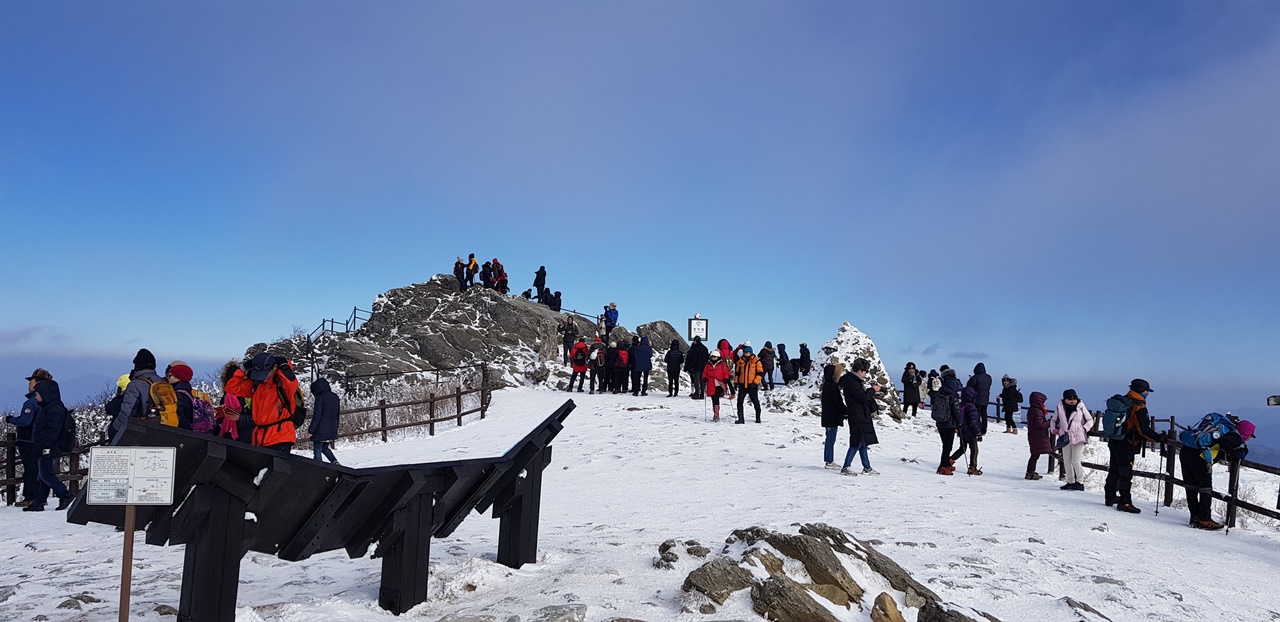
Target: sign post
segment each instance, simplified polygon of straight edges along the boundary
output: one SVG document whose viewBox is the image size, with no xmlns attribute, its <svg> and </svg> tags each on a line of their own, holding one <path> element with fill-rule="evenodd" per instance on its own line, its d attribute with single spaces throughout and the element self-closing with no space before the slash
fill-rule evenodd
<svg viewBox="0 0 1280 622">
<path fill-rule="evenodd" d="M 172 447 L 110 447 L 96 446 L 91 448 L 86 502 L 91 505 L 124 505 L 124 548 L 122 556 L 121 585 L 119 622 L 128 622 L 130 601 L 132 560 L 137 505 L 173 505 L 174 470 L 176 449 Z"/>
<path fill-rule="evenodd" d="M 695 337 L 699 337 L 705 343 L 708 339 L 709 334 L 708 327 L 708 319 L 701 318 L 700 314 L 695 314 L 694 318 L 688 319 L 688 340 L 692 341 Z"/>
</svg>

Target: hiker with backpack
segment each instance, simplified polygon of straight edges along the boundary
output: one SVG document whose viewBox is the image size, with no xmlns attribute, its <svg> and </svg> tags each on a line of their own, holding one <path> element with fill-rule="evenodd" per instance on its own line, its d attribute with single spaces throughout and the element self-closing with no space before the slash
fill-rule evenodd
<svg viewBox="0 0 1280 622">
<path fill-rule="evenodd" d="M 629 361 L 630 355 L 629 348 L 624 345 L 616 345 L 616 341 L 610 344 L 615 346 L 615 354 L 613 358 L 612 381 L 612 390 L 613 394 L 618 394 L 626 392 L 630 369 Z"/>
<path fill-rule="evenodd" d="M 709 351 L 709 357 L 702 374 L 706 389 L 706 393 L 711 397 L 713 408 L 713 421 L 720 422 L 720 398 L 727 396 L 731 401 L 733 397 L 729 392 L 729 383 L 731 372 L 726 362 L 722 360 L 720 350 Z"/>
<path fill-rule="evenodd" d="M 700 336 L 695 336 L 685 359 L 684 369 L 690 375 L 691 399 L 705 399 L 705 383 L 703 372 L 709 359 L 709 353 L 707 347 L 703 344 Z"/>
<path fill-rule="evenodd" d="M 852 373 L 844 375 L 839 381 L 846 408 L 846 412 L 849 428 L 849 445 L 840 474 L 851 476 L 858 474 L 850 469 L 855 452 L 859 457 L 863 467 L 861 475 L 879 475 L 871 466 L 868 454 L 869 447 L 878 443 L 873 421 L 873 415 L 879 408 L 875 396 L 883 390 L 879 384 L 866 385 L 870 367 L 869 362 L 863 358 L 856 358 L 852 366 Z"/>
<path fill-rule="evenodd" d="M 312 420 L 308 427 L 308 433 L 313 446 L 313 459 L 321 463 L 325 457 L 333 464 L 340 464 L 333 452 L 332 447 L 337 438 L 340 414 L 340 399 L 325 378 L 320 378 L 310 383 L 310 390 L 313 396 L 313 409 Z"/>
<path fill-rule="evenodd" d="M 494 289 L 494 281 L 495 281 L 491 262 L 487 261 L 482 264 L 481 269 L 479 274 L 480 278 L 480 283 L 483 289 Z M 529 299 L 529 296 L 524 296 L 528 299 Z"/>
<path fill-rule="evenodd" d="M 6 415 L 5 421 L 16 427 L 16 446 L 22 466 L 22 492 L 23 500 L 15 505 L 24 508 L 33 504 L 41 485 L 38 478 L 40 453 L 33 446 L 32 438 L 35 419 L 41 405 L 36 399 L 35 385 L 39 380 L 52 379 L 52 374 L 41 368 L 37 368 L 28 378 L 28 388 L 22 408 L 18 415 Z"/>
<path fill-rule="evenodd" d="M 479 266 L 474 253 L 470 253 L 469 256 L 465 271 L 467 284 L 467 287 L 473 286 L 475 277 L 479 271 Z"/>
<path fill-rule="evenodd" d="M 776 367 L 777 354 L 770 341 L 766 341 L 764 346 L 757 356 L 761 363 L 763 371 L 762 387 L 764 391 L 771 391 L 775 386 L 774 374 Z"/>
<path fill-rule="evenodd" d="M 605 306 L 603 315 L 604 319 L 604 332 L 603 339 L 608 342 L 612 331 L 618 324 L 618 311 L 616 302 L 612 302 Z"/>
<path fill-rule="evenodd" d="M 169 365 L 166 371 L 166 380 L 175 392 L 176 404 L 177 428 L 210 434 L 215 429 L 216 417 L 213 407 L 207 395 L 202 392 L 193 389 L 190 383 L 193 377 L 193 370 L 182 361 L 176 361 Z"/>
<path fill-rule="evenodd" d="M 1131 492 L 1134 459 L 1145 442 L 1161 442 L 1165 436 L 1155 432 L 1151 425 L 1146 399 L 1153 391 L 1146 380 L 1138 378 L 1133 380 L 1126 395 L 1116 395 L 1108 400 L 1101 430 L 1103 438 L 1107 439 L 1110 456 L 1107 479 L 1104 490 L 1104 504 L 1109 507 L 1114 505 L 1118 511 L 1135 514 L 1141 513 L 1140 509 L 1133 506 Z"/>
<path fill-rule="evenodd" d="M 453 273 L 458 282 L 460 292 L 465 291 L 466 287 L 466 267 L 467 265 L 460 256 L 458 256 L 453 269 Z"/>
<path fill-rule="evenodd" d="M 679 339 L 673 339 L 667 352 L 664 356 L 668 381 L 668 397 L 678 396 L 681 368 L 685 358 Z"/>
<path fill-rule="evenodd" d="M 1018 434 L 1017 429 L 1014 419 L 1014 414 L 1020 410 L 1019 405 L 1023 400 L 1023 396 L 1017 386 L 1017 380 L 1005 374 L 1002 378 L 1002 384 L 1003 388 L 1001 393 L 1000 400 L 1002 409 L 1005 415 L 1006 429 L 1005 433 L 1014 434 Z"/>
<path fill-rule="evenodd" d="M 639 343 L 632 348 L 632 364 L 633 396 L 647 396 L 650 375 L 653 367 L 653 351 L 648 337 L 639 337 Z"/>
<path fill-rule="evenodd" d="M 979 411 L 981 423 L 981 432 L 984 436 L 988 428 L 988 408 L 990 400 L 990 391 L 992 384 L 992 378 L 986 371 L 984 363 L 980 362 L 975 365 L 973 374 L 969 379 L 966 385 L 975 389 L 975 406 Z"/>
<path fill-rule="evenodd" d="M 964 451 L 963 447 L 953 455 L 952 451 L 960 423 L 961 412 L 958 394 L 949 386 L 943 383 L 940 376 L 931 370 L 931 416 L 938 430 L 942 447 L 940 463 L 936 473 L 949 476 L 954 474 L 954 462 Z"/>
<path fill-rule="evenodd" d="M 950 457 L 953 464 L 967 449 L 969 454 L 969 464 L 967 474 L 971 476 L 984 474 L 978 464 L 979 445 L 983 437 L 983 419 L 980 410 L 977 405 L 977 390 L 972 387 L 965 387 L 961 393 L 961 412 L 959 432 L 961 439 L 961 448 Z"/>
<path fill-rule="evenodd" d="M 798 379 L 799 375 L 796 369 L 796 365 L 785 350 L 785 344 L 780 343 L 777 348 L 779 365 L 779 372 L 781 375 L 785 386 L 789 386 L 790 384 Z"/>
<path fill-rule="evenodd" d="M 1065 469 L 1066 482 L 1060 489 L 1067 490 L 1081 491 L 1085 489 L 1082 481 L 1084 473 L 1082 461 L 1085 446 L 1088 441 L 1088 434 L 1095 420 L 1087 407 L 1080 399 L 1074 389 L 1066 389 L 1057 407 L 1052 427 L 1056 440 L 1057 447 L 1062 450 L 1062 459 Z"/>
<path fill-rule="evenodd" d="M 606 348 L 600 337 L 596 336 L 590 346 L 588 358 L 589 360 L 589 383 L 590 387 L 589 394 L 594 394 L 598 391 L 603 394 L 607 388 L 606 379 L 607 378 L 605 362 L 606 362 L 605 352 Z"/>
<path fill-rule="evenodd" d="M 1212 478 L 1213 464 L 1244 459 L 1248 452 L 1246 444 L 1254 435 L 1256 428 L 1252 422 L 1238 419 L 1228 414 L 1209 413 L 1198 423 L 1183 431 L 1179 436 L 1180 443 L 1179 456 L 1190 515 L 1189 525 L 1195 528 L 1209 530 L 1223 529 L 1224 524 L 1212 520 L 1211 508 L 1213 491 Z"/>
<path fill-rule="evenodd" d="M 755 422 L 760 424 L 762 411 L 759 399 L 759 388 L 763 373 L 762 364 L 755 355 L 748 339 L 739 349 L 741 353 L 736 365 L 735 376 L 735 383 L 738 389 L 737 404 L 737 416 L 736 424 L 744 424 L 744 400 L 749 399 L 755 409 Z"/>
<path fill-rule="evenodd" d="M 919 380 L 916 365 L 912 362 L 908 362 L 905 367 L 901 380 L 903 384 L 902 402 L 904 415 L 908 414 L 907 408 L 911 408 L 910 416 L 916 416 L 918 413 L 918 406 L 921 401 L 920 396 Z"/>
<path fill-rule="evenodd" d="M 834 448 L 837 438 L 839 427 L 843 427 L 847 414 L 846 407 L 839 382 L 844 374 L 843 364 L 831 363 L 823 366 L 823 381 L 820 388 L 821 424 L 825 430 L 824 450 L 823 454 L 824 462 L 824 468 L 833 470 L 841 468 L 834 461 Z"/>
<path fill-rule="evenodd" d="M 1050 425 L 1046 411 L 1047 395 L 1040 392 L 1031 392 L 1030 397 L 1027 418 L 1027 437 L 1030 453 L 1030 458 L 1027 464 L 1026 480 L 1038 480 L 1043 478 L 1037 472 L 1039 458 L 1043 455 L 1052 455 L 1054 451 L 1054 443 L 1051 438 Z M 1050 472 L 1052 469 L 1052 461 L 1050 461 Z"/>
<path fill-rule="evenodd" d="M 289 453 L 296 441 L 296 425 L 293 418 L 301 405 L 297 403 L 299 383 L 290 363 L 286 358 L 263 352 L 255 355 L 245 369 L 238 369 L 227 383 L 225 391 L 238 397 L 252 399 L 254 427 L 252 437 L 252 445 Z"/>
<path fill-rule="evenodd" d="M 130 373 L 130 381 L 121 397 L 118 414 L 113 419 L 108 431 L 109 438 L 114 438 L 116 431 L 122 428 L 129 417 L 144 418 L 155 415 L 152 411 L 151 388 L 155 383 L 165 381 L 155 370 L 157 364 L 154 356 L 146 347 L 138 350 L 133 360 L 133 369 Z"/>
<path fill-rule="evenodd" d="M 583 392 L 583 383 L 585 382 L 590 360 L 590 349 L 585 342 L 585 337 L 578 337 L 577 342 L 572 348 L 569 358 L 571 363 L 571 376 L 565 390 L 570 393 L 573 389 L 574 380 L 576 379 L 578 383 L 578 392 Z"/>
<path fill-rule="evenodd" d="M 31 504 L 22 510 L 32 512 L 43 511 L 50 491 L 59 499 L 57 510 L 65 510 L 75 498 L 55 474 L 55 467 L 60 456 L 75 447 L 75 421 L 61 400 L 59 386 L 47 371 L 38 368 L 28 379 L 30 391 L 39 405 L 32 424 L 32 448 L 38 454 L 37 477 L 39 485 Z"/>
</svg>

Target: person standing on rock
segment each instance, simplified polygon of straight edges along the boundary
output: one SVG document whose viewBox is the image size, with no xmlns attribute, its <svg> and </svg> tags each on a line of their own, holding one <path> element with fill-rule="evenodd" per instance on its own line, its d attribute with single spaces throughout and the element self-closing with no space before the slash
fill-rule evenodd
<svg viewBox="0 0 1280 622">
<path fill-rule="evenodd" d="M 684 370 L 690 375 L 691 399 L 705 399 L 705 383 L 703 372 L 709 359 L 709 353 L 700 336 L 695 336 L 686 357 Z"/>
<path fill-rule="evenodd" d="M 713 407 L 713 421 L 719 422 L 720 418 L 720 398 L 728 395 L 729 387 L 729 381 L 731 373 L 726 363 L 722 359 L 718 349 L 710 351 L 708 361 L 704 368 L 702 375 L 706 390 L 712 401 Z"/>
<path fill-rule="evenodd" d="M 766 391 L 771 391 L 775 385 L 774 376 L 773 376 L 776 366 L 777 355 L 770 341 L 766 341 L 764 346 L 758 356 L 760 360 L 764 373 L 762 381 L 762 388 Z"/>
<path fill-rule="evenodd" d="M 1006 374 L 1002 379 L 1001 406 L 1004 413 L 1005 413 L 1006 433 L 1017 434 L 1017 428 L 1014 420 L 1014 416 L 1020 409 L 1019 405 L 1023 400 L 1022 394 L 1018 388 L 1016 378 L 1012 378 Z"/>
<path fill-rule="evenodd" d="M 1041 455 L 1053 455 L 1054 449 L 1046 408 L 1047 396 L 1040 392 L 1031 392 L 1030 397 L 1027 418 L 1027 435 L 1030 453 L 1025 480 L 1038 480 L 1043 478 L 1037 472 L 1038 461 Z"/>
<path fill-rule="evenodd" d="M 866 359 L 856 358 L 852 367 L 853 373 L 844 375 L 839 382 L 846 406 L 846 411 L 849 427 L 850 443 L 841 471 L 842 475 L 855 475 L 856 473 L 850 469 L 854 455 L 858 454 L 863 467 L 861 474 L 870 476 L 879 474 L 871 466 L 868 453 L 870 445 L 879 444 L 872 417 L 879 407 L 875 397 L 883 388 L 877 384 L 866 385 L 870 367 Z"/>
<path fill-rule="evenodd" d="M 560 291 L 555 291 L 552 297 L 550 305 L 550 309 L 555 312 L 561 312 L 562 306 L 562 296 Z"/>
<path fill-rule="evenodd" d="M 460 292 L 465 291 L 466 287 L 466 264 L 459 255 L 453 269 L 453 273 L 458 282 Z"/>
<path fill-rule="evenodd" d="M 562 335 L 563 358 L 563 364 L 568 366 L 570 362 L 570 352 L 578 338 L 579 332 L 575 324 L 572 316 L 567 316 L 565 322 L 561 324 L 557 327 L 557 332 Z"/>
<path fill-rule="evenodd" d="M 807 378 L 812 368 L 812 358 L 807 343 L 802 342 L 800 345 L 800 352 L 798 372 Z"/>
<path fill-rule="evenodd" d="M 648 337 L 640 337 L 638 343 L 632 348 L 632 364 L 633 396 L 647 396 L 649 377 L 652 370 L 653 351 Z"/>
<path fill-rule="evenodd" d="M 533 291 L 537 293 L 537 298 L 539 303 L 543 303 L 547 302 L 543 298 L 543 293 L 546 286 L 546 271 L 545 266 L 540 266 L 538 270 L 535 273 L 535 278 L 533 282 Z"/>
<path fill-rule="evenodd" d="M 1061 488 L 1065 490 L 1083 491 L 1085 489 L 1082 481 L 1084 473 L 1082 461 L 1085 446 L 1088 441 L 1088 432 L 1092 427 L 1094 419 L 1087 407 L 1080 399 L 1074 389 L 1066 389 L 1063 394 L 1063 398 L 1057 406 L 1053 424 L 1054 436 L 1067 435 L 1067 443 L 1062 446 L 1066 477 L 1066 483 Z"/>
<path fill-rule="evenodd" d="M 474 279 L 479 271 L 479 266 L 474 253 L 470 253 L 466 267 L 466 279 L 468 288 L 474 284 Z"/>
<path fill-rule="evenodd" d="M 744 424 L 744 400 L 749 398 L 755 410 L 755 423 L 761 423 L 761 406 L 759 400 L 759 387 L 763 374 L 762 364 L 754 354 L 753 350 L 748 339 L 740 348 L 740 356 L 736 365 L 735 382 L 738 389 L 737 406 L 737 413 L 738 417 L 735 423 Z"/>
<path fill-rule="evenodd" d="M 573 391 L 574 380 L 577 379 L 578 385 L 577 392 L 583 392 L 583 384 L 586 378 L 587 372 L 590 366 L 590 349 L 585 341 L 585 337 L 580 336 L 572 347 L 570 358 L 572 369 L 571 377 L 565 391 Z M 593 390 L 594 388 L 594 373 L 593 375 Z"/>
<path fill-rule="evenodd" d="M 604 308 L 604 325 L 605 327 L 604 340 L 609 341 L 612 330 L 618 325 L 618 311 L 616 302 L 612 302 Z"/>
<path fill-rule="evenodd" d="M 981 419 L 981 431 L 984 436 L 988 427 L 988 407 L 990 400 L 990 391 L 992 384 L 992 378 L 986 371 L 984 363 L 980 362 L 975 365 L 974 373 L 969 379 L 966 385 L 975 389 L 976 395 L 974 405 L 978 408 Z"/>
<path fill-rule="evenodd" d="M 780 343 L 777 347 L 779 364 L 779 371 L 782 376 L 784 382 L 784 386 L 787 386 L 799 377 L 795 370 L 795 365 L 786 351 L 785 344 Z"/>
<path fill-rule="evenodd" d="M 905 368 L 902 376 L 903 390 L 902 399 L 904 416 L 906 415 L 908 406 L 911 408 L 910 416 L 914 417 L 918 412 L 918 406 L 920 402 L 919 381 L 916 367 L 914 362 L 908 362 Z"/>
<path fill-rule="evenodd" d="M 664 356 L 668 381 L 668 397 L 673 397 L 678 396 L 680 381 L 681 366 L 685 359 L 684 353 L 681 349 L 679 339 L 672 339 L 668 352 Z"/>
<path fill-rule="evenodd" d="M 839 382 L 844 374 L 843 364 L 833 363 L 823 366 L 823 382 L 820 389 L 821 423 L 825 431 L 824 452 L 824 468 L 833 470 L 841 468 L 834 461 L 834 448 L 837 438 L 839 427 L 843 427 L 846 416 L 846 407 Z"/>
<path fill-rule="evenodd" d="M 494 277 L 491 262 L 487 261 L 483 263 L 480 273 L 481 284 L 483 289 L 494 289 Z"/>
</svg>

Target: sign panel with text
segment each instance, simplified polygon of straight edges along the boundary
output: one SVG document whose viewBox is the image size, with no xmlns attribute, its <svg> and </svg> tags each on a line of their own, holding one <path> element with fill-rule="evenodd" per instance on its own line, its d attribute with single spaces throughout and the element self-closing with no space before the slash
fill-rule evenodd
<svg viewBox="0 0 1280 622">
<path fill-rule="evenodd" d="M 175 458 L 175 447 L 111 447 L 95 446 L 90 449 L 90 461 L 86 502 L 91 505 L 171 505 L 173 501 Z"/>
</svg>

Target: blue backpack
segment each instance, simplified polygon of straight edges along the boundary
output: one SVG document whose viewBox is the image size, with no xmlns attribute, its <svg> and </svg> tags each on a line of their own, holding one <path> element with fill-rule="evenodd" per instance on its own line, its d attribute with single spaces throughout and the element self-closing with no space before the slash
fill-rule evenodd
<svg viewBox="0 0 1280 622">
<path fill-rule="evenodd" d="M 1206 463 L 1212 464 L 1213 458 L 1210 448 L 1218 443 L 1221 437 L 1236 430 L 1237 419 L 1229 415 L 1224 415 L 1217 413 L 1208 413 L 1195 425 L 1189 427 L 1179 434 L 1178 440 L 1185 446 L 1201 450 Z"/>
<path fill-rule="evenodd" d="M 1100 437 L 1105 440 L 1120 440 L 1126 438 L 1125 424 L 1133 406 L 1133 399 L 1124 395 L 1116 394 L 1107 400 L 1100 430 Z"/>
</svg>

